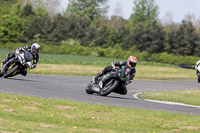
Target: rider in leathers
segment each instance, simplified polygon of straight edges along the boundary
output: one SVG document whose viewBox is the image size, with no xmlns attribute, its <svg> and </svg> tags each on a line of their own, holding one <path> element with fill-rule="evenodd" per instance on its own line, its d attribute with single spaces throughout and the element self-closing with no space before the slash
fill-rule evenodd
<svg viewBox="0 0 200 133">
<path fill-rule="evenodd" d="M 125 70 L 123 70 L 124 72 L 124 76 L 125 78 L 128 74 L 130 75 L 128 81 L 126 82 L 126 86 L 127 85 L 132 82 L 133 79 L 135 75 L 136 71 L 135 67 L 137 63 L 137 58 L 133 56 L 131 56 L 129 57 L 127 63 L 126 61 L 116 62 L 112 62 L 110 66 L 105 67 L 104 70 L 103 70 L 95 76 L 93 77 L 93 81 L 95 84 L 99 77 L 100 77 L 108 73 L 109 72 L 110 72 L 117 66 Z M 115 92 L 123 95 L 126 95 L 127 93 L 127 89 L 125 85 L 123 88 L 117 90 L 119 91 Z"/>
<path fill-rule="evenodd" d="M 13 52 L 9 53 L 7 58 L 2 61 L 2 66 L 8 61 L 12 58 L 16 56 L 15 55 L 17 52 L 18 54 L 23 51 L 27 51 L 31 53 L 33 57 L 33 62 L 30 68 L 31 69 L 37 68 L 36 67 L 39 60 L 39 54 L 38 54 L 40 47 L 40 45 L 36 43 L 33 43 L 32 46 L 28 46 L 20 47 L 16 49 L 16 52 Z M 28 75 L 27 74 L 27 69 L 25 69 L 19 72 L 24 76 Z M 2 76 L 1 72 L 0 75 L 1 76 Z"/>
<path fill-rule="evenodd" d="M 198 78 L 198 83 L 200 83 L 200 61 L 199 59 L 196 63 L 195 67 L 197 76 Z"/>
</svg>

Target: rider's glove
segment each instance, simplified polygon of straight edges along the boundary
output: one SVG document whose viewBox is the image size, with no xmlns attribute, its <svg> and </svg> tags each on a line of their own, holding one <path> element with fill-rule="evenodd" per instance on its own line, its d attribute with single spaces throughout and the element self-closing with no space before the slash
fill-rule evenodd
<svg viewBox="0 0 200 133">
<path fill-rule="evenodd" d="M 19 54 L 20 52 L 17 48 L 16 50 L 16 54 Z"/>
<path fill-rule="evenodd" d="M 20 48 L 16 49 L 16 54 L 19 54 L 21 52 L 19 51 L 24 51 L 24 48 Z"/>
<path fill-rule="evenodd" d="M 36 64 L 32 64 L 34 65 L 31 65 L 30 69 L 32 69 L 36 68 Z"/>
<path fill-rule="evenodd" d="M 112 69 L 115 69 L 115 65 L 113 61 L 110 66 L 111 66 Z"/>
</svg>

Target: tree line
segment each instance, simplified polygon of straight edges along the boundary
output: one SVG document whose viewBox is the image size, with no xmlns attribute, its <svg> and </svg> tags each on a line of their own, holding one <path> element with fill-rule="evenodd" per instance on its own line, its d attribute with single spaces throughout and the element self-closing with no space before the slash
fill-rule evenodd
<svg viewBox="0 0 200 133">
<path fill-rule="evenodd" d="M 181 24 L 172 23 L 165 25 L 160 22 L 158 17 L 159 9 L 154 0 L 135 0 L 132 14 L 128 20 L 116 15 L 109 18 L 105 15 L 107 11 L 107 7 L 102 5 L 108 0 L 70 0 L 67 8 L 62 14 L 50 14 L 45 6 L 36 6 L 34 0 L 31 1 L 27 0 L 23 1 L 19 0 L 0 0 L 0 44 L 5 45 L 8 43 L 31 43 L 35 41 L 44 43 L 48 45 L 54 45 L 58 46 L 68 41 L 72 40 L 83 46 L 90 47 L 99 47 L 104 48 L 115 47 L 119 47 L 125 50 L 129 50 L 139 52 L 146 52 L 150 54 L 157 53 L 167 52 L 168 54 L 172 54 L 186 56 L 200 56 L 200 35 L 199 28 L 193 25 L 192 21 L 183 20 Z"/>
</svg>

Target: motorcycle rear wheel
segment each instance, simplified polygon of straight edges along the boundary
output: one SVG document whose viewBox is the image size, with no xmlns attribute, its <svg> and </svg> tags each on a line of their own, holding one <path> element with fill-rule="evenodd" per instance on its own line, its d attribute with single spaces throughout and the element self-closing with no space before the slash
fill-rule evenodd
<svg viewBox="0 0 200 133">
<path fill-rule="evenodd" d="M 119 81 L 118 80 L 114 80 L 111 84 L 109 81 L 104 87 L 101 91 L 100 93 L 101 96 L 106 96 L 109 95 L 111 92 L 113 92 L 117 87 L 119 83 Z M 107 87 L 107 85 L 108 85 L 108 89 L 105 90 L 105 87 Z M 109 85 L 108 84 L 109 84 Z"/>
</svg>

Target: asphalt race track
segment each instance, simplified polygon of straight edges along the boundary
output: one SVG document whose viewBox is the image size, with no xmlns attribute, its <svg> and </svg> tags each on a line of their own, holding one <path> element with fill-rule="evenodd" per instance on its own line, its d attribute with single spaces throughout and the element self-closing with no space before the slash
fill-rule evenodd
<svg viewBox="0 0 200 133">
<path fill-rule="evenodd" d="M 78 76 L 55 76 L 33 75 L 29 75 L 26 77 L 18 76 L 6 79 L 0 77 L 0 92 L 3 93 L 17 94 L 29 96 L 33 96 L 45 98 L 64 99 L 81 102 L 95 104 L 101 104 L 106 105 L 127 107 L 140 109 L 165 111 L 174 113 L 178 113 L 196 115 L 200 115 L 200 107 L 196 106 L 189 106 L 170 104 L 152 102 L 141 99 L 135 97 L 137 93 L 145 91 L 155 91 L 153 90 L 159 91 L 170 90 L 193 89 L 200 89 L 200 84 L 198 84 L 196 80 L 176 80 L 162 81 L 140 80 L 134 80 L 128 87 L 128 95 L 121 95 L 113 93 L 106 97 L 95 95 L 89 95 L 85 93 L 85 88 L 90 81 L 92 77 Z"/>
</svg>

